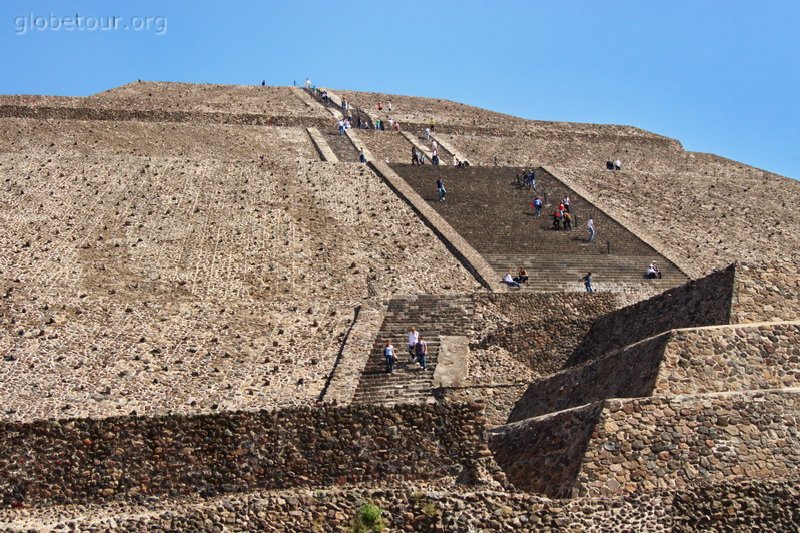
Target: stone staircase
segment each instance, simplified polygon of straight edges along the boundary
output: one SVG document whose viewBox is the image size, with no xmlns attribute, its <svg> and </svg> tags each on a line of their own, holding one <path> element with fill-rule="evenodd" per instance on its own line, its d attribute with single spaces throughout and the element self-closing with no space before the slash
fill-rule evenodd
<svg viewBox="0 0 800 533">
<path fill-rule="evenodd" d="M 442 296 L 417 295 L 394 299 L 390 301 L 382 324 L 374 342 L 352 403 L 376 403 L 381 404 L 422 403 L 432 399 L 433 376 L 438 360 L 441 335 L 463 335 L 469 326 L 473 312 L 473 304 L 470 296 Z M 427 371 L 422 371 L 415 363 L 411 363 L 407 350 L 407 331 L 413 325 L 428 344 Z M 390 339 L 396 350 L 398 361 L 392 374 L 386 373 L 383 353 L 384 339 Z"/>
<path fill-rule="evenodd" d="M 513 167 L 482 167 L 454 168 L 448 165 L 430 166 L 394 165 L 393 169 L 401 176 L 447 220 L 492 266 L 500 277 L 509 271 L 515 274 L 519 267 L 527 269 L 530 279 L 526 290 L 546 291 L 583 290 L 581 277 L 591 270 L 596 289 L 607 291 L 626 291 L 644 286 L 662 290 L 685 283 L 689 279 L 675 265 L 597 207 L 581 197 L 543 169 L 537 169 L 537 189 L 534 193 L 515 184 L 515 174 L 522 174 L 522 169 Z M 570 195 L 572 212 L 577 218 L 571 231 L 553 230 L 551 215 L 565 194 Z M 657 259 L 664 277 L 660 280 L 646 280 L 644 275 L 647 265 Z M 435 182 L 438 177 L 444 178 L 448 193 L 446 202 L 436 202 Z M 537 218 L 529 205 L 535 193 L 546 201 L 541 216 Z M 587 242 L 586 220 L 592 216 L 598 233 L 592 243 Z"/>
</svg>

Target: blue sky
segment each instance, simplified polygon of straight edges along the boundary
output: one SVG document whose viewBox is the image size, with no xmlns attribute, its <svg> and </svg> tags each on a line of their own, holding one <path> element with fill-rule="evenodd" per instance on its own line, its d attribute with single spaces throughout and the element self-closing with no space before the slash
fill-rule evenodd
<svg viewBox="0 0 800 533">
<path fill-rule="evenodd" d="M 185 82 L 290 84 L 310 76 L 315 83 L 339 88 L 447 98 L 532 119 L 629 124 L 679 139 L 687 149 L 715 153 L 794 178 L 800 178 L 800 102 L 800 1 L 705 0 L 656 2 L 633 0 L 516 1 L 492 2 L 467 0 L 292 2 L 241 1 L 213 2 L 145 1 L 129 2 L 51 2 L 7 0 L 0 5 L 0 94 L 88 95 L 138 79 Z M 95 17 L 96 29 L 69 29 L 55 27 L 60 19 L 77 16 Z M 113 30 L 110 17 L 119 17 Z"/>
</svg>

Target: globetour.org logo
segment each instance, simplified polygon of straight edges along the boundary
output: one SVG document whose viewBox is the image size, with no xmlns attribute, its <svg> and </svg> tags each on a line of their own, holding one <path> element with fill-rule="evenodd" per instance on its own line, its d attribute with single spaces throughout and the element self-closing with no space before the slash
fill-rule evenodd
<svg viewBox="0 0 800 533">
<path fill-rule="evenodd" d="M 129 16 L 107 15 L 82 15 L 78 13 L 66 16 L 51 12 L 46 14 L 30 13 L 14 17 L 14 24 L 15 34 L 21 36 L 33 32 L 63 31 L 67 32 L 78 31 L 125 31 L 152 32 L 159 36 L 167 33 L 167 18 L 163 16 Z"/>
</svg>

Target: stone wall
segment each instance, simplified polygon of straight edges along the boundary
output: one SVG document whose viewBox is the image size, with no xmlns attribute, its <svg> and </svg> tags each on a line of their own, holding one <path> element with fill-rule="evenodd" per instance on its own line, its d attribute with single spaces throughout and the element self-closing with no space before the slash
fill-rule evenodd
<svg viewBox="0 0 800 533">
<path fill-rule="evenodd" d="M 732 305 L 731 323 L 739 323 L 770 321 L 792 321 L 800 319 L 800 263 L 792 261 L 773 261 L 764 265 L 737 264 L 735 287 Z"/>
<path fill-rule="evenodd" d="M 484 416 L 488 427 L 496 427 L 507 423 L 511 410 L 529 386 L 525 384 L 490 384 L 460 387 L 452 387 L 437 389 L 433 391 L 437 400 L 452 403 L 467 403 L 480 402 L 484 408 Z"/>
<path fill-rule="evenodd" d="M 590 328 L 594 320 L 618 308 L 619 304 L 616 295 L 609 293 L 600 293 L 588 299 L 583 293 L 532 293 L 519 292 L 507 294 L 485 294 L 476 296 L 475 320 L 480 327 L 470 348 L 473 352 L 498 347 L 507 351 L 514 359 L 531 368 L 535 375 L 543 376 L 559 370 Z M 475 370 L 480 371 L 480 365 L 486 363 L 488 367 L 486 371 L 488 377 L 497 371 L 490 361 L 476 361 Z M 494 379 L 495 383 L 503 381 Z"/>
<path fill-rule="evenodd" d="M 765 479 L 776 478 L 794 470 L 800 463 L 800 438 L 796 430 L 800 412 L 800 396 L 797 389 L 671 398 L 661 397 L 607 401 L 591 434 L 572 492 L 572 496 L 599 496 L 664 489 L 679 489 L 693 482 L 719 482 L 743 477 Z M 585 420 L 577 420 L 558 429 L 564 435 L 586 435 Z M 551 453 L 551 447 L 544 446 L 538 457 L 545 457 Z"/>
<path fill-rule="evenodd" d="M 496 428 L 489 432 L 489 445 L 497 463 L 505 472 L 508 479 L 517 489 L 558 498 L 570 496 L 588 443 L 603 409 L 603 403 L 596 403 Z"/>
<path fill-rule="evenodd" d="M 331 127 L 331 120 L 325 117 L 303 116 L 278 116 L 250 113 L 208 112 L 188 111 L 167 111 L 160 109 L 132 109 L 128 108 L 104 109 L 93 107 L 60 107 L 5 105 L 0 105 L 0 117 L 9 118 L 93 120 L 98 121 L 127 121 L 201 123 L 272 126 L 315 127 L 320 128 Z"/>
<path fill-rule="evenodd" d="M 730 309 L 734 282 L 735 264 L 726 269 L 689 283 L 597 319 L 581 343 L 570 356 L 567 362 L 568 366 L 577 364 L 615 349 L 621 348 L 672 329 L 718 325 L 730 323 Z"/>
<path fill-rule="evenodd" d="M 610 398 L 630 398 L 657 395 L 698 394 L 716 392 L 771 389 L 800 386 L 800 352 L 797 347 L 797 340 L 800 336 L 800 323 L 784 323 L 758 326 L 734 326 L 678 330 L 657 336 L 532 382 L 512 410 L 508 423 Z"/>
<path fill-rule="evenodd" d="M 800 322 L 754 326 L 736 326 L 672 332 L 668 342 L 653 394 L 664 395 L 697 394 L 712 392 L 790 388 L 800 386 Z"/>
<path fill-rule="evenodd" d="M 175 416 L 152 418 L 127 417 L 0 424 L 0 501 L 4 507 L 26 505 L 36 506 L 198 493 L 205 495 L 268 488 L 339 485 L 357 483 L 449 479 L 474 471 L 479 458 L 489 455 L 481 434 L 484 424 L 478 405 L 405 406 L 397 409 L 366 406 L 342 408 L 301 408 L 278 411 L 236 412 L 189 417 Z"/>
<path fill-rule="evenodd" d="M 520 399 L 514 406 L 508 419 L 510 423 L 611 398 L 617 398 L 650 396 L 653 392 L 666 345 L 670 336 L 666 334 L 630 346 L 621 351 L 590 360 L 580 365 L 571 367 L 547 377 L 534 380 Z"/>
<path fill-rule="evenodd" d="M 88 532 L 118 531 L 350 531 L 356 511 L 367 501 L 381 508 L 383 520 L 391 531 L 443 531 L 452 532 L 505 530 L 527 532 L 549 531 L 582 532 L 631 531 L 668 532 L 752 530 L 795 531 L 800 527 L 800 483 L 795 476 L 776 480 L 738 480 L 716 484 L 701 484 L 683 489 L 613 497 L 570 500 L 552 500 L 525 493 L 513 493 L 484 490 L 456 493 L 428 485 L 390 487 L 260 492 L 217 497 L 169 499 L 126 507 L 81 506 L 79 516 L 74 508 L 0 510 L 0 526 L 9 531 L 76 530 Z"/>
</svg>

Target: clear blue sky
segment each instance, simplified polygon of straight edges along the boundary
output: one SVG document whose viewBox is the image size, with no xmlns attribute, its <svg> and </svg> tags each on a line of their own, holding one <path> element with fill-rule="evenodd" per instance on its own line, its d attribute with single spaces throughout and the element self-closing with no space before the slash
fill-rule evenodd
<svg viewBox="0 0 800 533">
<path fill-rule="evenodd" d="M 446 98 L 533 119 L 629 124 L 679 139 L 688 150 L 711 152 L 800 179 L 800 0 L 703 0 L 658 2 L 637 0 L 483 1 L 478 0 L 279 2 L 252 1 L 200 2 L 156 1 L 118 2 L 101 1 L 55 2 L 5 0 L 0 6 L 0 94 L 87 95 L 138 79 L 185 82 L 290 84 L 310 76 L 315 83 L 340 88 Z M 57 17 L 95 17 L 96 29 L 66 29 L 47 19 L 45 29 L 38 29 L 51 14 Z M 111 17 L 117 17 L 117 30 L 111 28 Z"/>
</svg>

